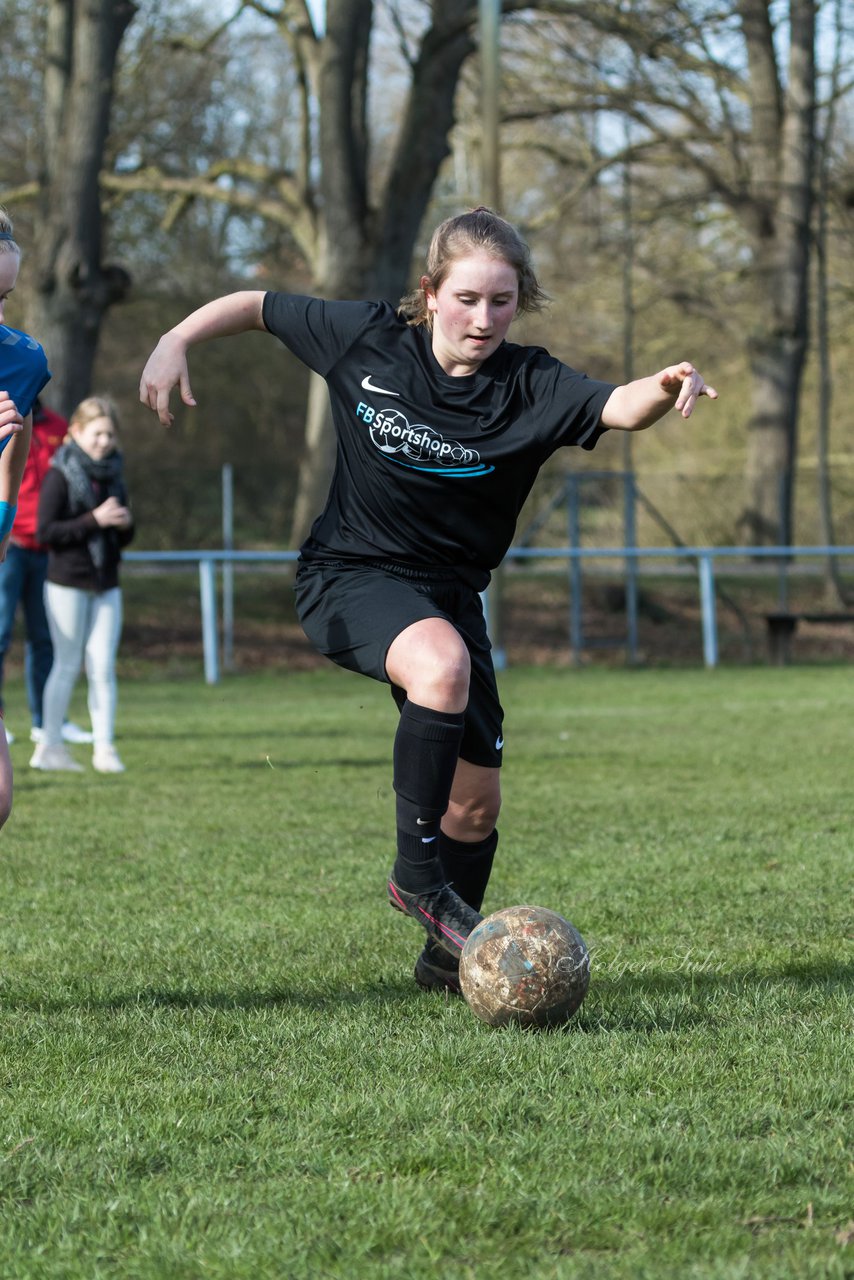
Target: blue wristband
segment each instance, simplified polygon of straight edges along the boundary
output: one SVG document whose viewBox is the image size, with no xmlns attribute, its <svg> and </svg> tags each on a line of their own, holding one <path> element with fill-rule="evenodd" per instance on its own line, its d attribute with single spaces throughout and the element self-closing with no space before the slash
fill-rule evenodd
<svg viewBox="0 0 854 1280">
<path fill-rule="evenodd" d="M 11 531 L 14 521 L 17 509 L 17 505 L 12 505 L 5 501 L 0 500 L 0 542 L 2 542 Z"/>
</svg>

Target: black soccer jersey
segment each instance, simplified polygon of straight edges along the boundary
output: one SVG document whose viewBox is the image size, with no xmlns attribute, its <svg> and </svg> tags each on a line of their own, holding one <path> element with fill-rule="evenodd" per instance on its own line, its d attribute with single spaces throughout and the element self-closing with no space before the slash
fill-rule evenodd
<svg viewBox="0 0 854 1280">
<path fill-rule="evenodd" d="M 335 302 L 279 293 L 266 293 L 262 315 L 268 329 L 328 384 L 337 439 L 335 470 L 327 502 L 302 550 L 303 559 L 391 561 L 416 567 L 453 567 L 481 590 L 510 545 L 520 510 L 542 465 L 559 446 L 574 444 L 591 450 L 602 433 L 601 412 L 615 385 L 590 379 L 558 361 L 543 349 L 504 342 L 476 373 L 460 377 L 446 375 L 434 357 L 427 328 L 408 326 L 388 303 Z"/>
</svg>

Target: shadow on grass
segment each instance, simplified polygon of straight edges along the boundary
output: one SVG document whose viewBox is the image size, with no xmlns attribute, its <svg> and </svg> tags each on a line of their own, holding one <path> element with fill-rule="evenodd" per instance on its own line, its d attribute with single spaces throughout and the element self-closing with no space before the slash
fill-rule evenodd
<svg viewBox="0 0 854 1280">
<path fill-rule="evenodd" d="M 30 998 L 7 997 L 0 992 L 0 1010 L 51 1013 L 145 1009 L 208 1010 L 212 1012 L 284 1009 L 290 1007 L 318 1011 L 358 1007 L 369 1004 L 408 1003 L 415 989 L 410 981 L 376 982 L 363 987 L 337 991 L 307 991 L 296 988 L 275 988 L 268 990 L 241 989 L 230 992 L 181 991 L 153 987 L 131 992 L 97 997 L 83 994 L 55 999 L 34 996 Z"/>
<path fill-rule="evenodd" d="M 812 989 L 853 989 L 854 966 L 827 961 L 786 964 L 775 970 L 744 969 L 727 973 L 710 972 L 690 973 L 647 971 L 594 982 L 581 1009 L 565 1026 L 547 1030 L 549 1034 L 604 1034 L 627 1032 L 649 1034 L 726 1024 L 729 1013 L 742 1009 L 745 990 L 755 986 L 767 989 L 792 986 L 803 992 Z M 408 976 L 338 990 L 312 991 L 282 986 L 266 990 L 204 991 L 146 987 L 131 992 L 97 997 L 82 995 L 56 999 L 42 997 L 16 998 L 0 993 L 0 1009 L 52 1013 L 87 1010 L 102 1011 L 169 1009 L 223 1011 L 245 1011 L 296 1008 L 311 1011 L 355 1009 L 372 1004 L 409 1006 L 413 999 L 456 1003 L 456 999 L 441 993 L 419 992 Z"/>
<path fill-rule="evenodd" d="M 391 771 L 391 756 L 374 759 L 356 759 L 349 757 L 319 760 L 310 760 L 302 759 L 298 761 L 288 760 L 280 761 L 272 752 L 269 764 L 266 758 L 262 761 L 252 760 L 235 762 L 231 767 L 238 769 L 256 769 L 260 767 L 288 770 L 305 769 L 323 770 L 331 768 L 355 768 L 359 769 L 387 767 Z"/>
<path fill-rule="evenodd" d="M 665 1030 L 681 1030 L 695 1026 L 713 1027 L 727 1022 L 729 1012 L 744 1008 L 745 992 L 765 989 L 775 999 L 781 989 L 793 989 L 798 993 L 854 989 L 854 966 L 827 958 L 812 961 L 793 961 L 774 968 L 747 968 L 731 971 L 663 971 L 651 969 L 638 972 L 626 972 L 614 978 L 593 979 L 586 1001 L 578 1015 L 577 1028 L 587 1033 L 618 1031 L 651 1032 Z M 755 1004 L 749 1010 L 755 1015 Z"/>
<path fill-rule="evenodd" d="M 293 732 L 286 721 L 286 708 L 281 724 L 260 729 L 255 724 L 243 729 L 229 725 L 220 725 L 213 729 L 202 729 L 195 726 L 181 730 L 174 729 L 133 731 L 120 736 L 121 744 L 129 744 L 147 742 L 203 742 L 224 740 L 229 741 L 279 741 L 293 738 Z M 347 729 L 343 724 L 322 728 L 300 726 L 298 730 L 300 743 L 308 745 L 313 741 L 341 740 Z M 388 740 L 390 754 L 395 726 L 391 724 L 388 734 L 373 732 L 365 737 Z"/>
<path fill-rule="evenodd" d="M 248 759 L 236 759 L 229 762 L 229 770 L 254 771 L 271 768 L 278 772 L 311 769 L 317 772 L 330 770 L 391 768 L 391 755 L 375 758 L 338 757 L 334 758 L 289 760 L 280 758 L 272 749 Z M 34 770 L 29 773 L 19 771 L 15 779 L 16 790 L 33 789 L 28 783 L 43 787 L 59 780 L 69 786 L 79 787 L 81 775 L 63 772 L 49 772 Z M 210 758 L 201 755 L 178 766 L 169 766 L 168 778 L 202 773 L 209 775 L 213 766 Z M 160 760 L 153 757 L 149 761 L 133 762 L 130 766 L 136 774 L 144 771 L 149 777 L 153 772 L 166 777 Z M 104 785 L 103 776 L 90 773 L 85 765 L 88 780 L 99 785 Z M 113 783 L 121 786 L 121 780 L 113 778 Z"/>
</svg>

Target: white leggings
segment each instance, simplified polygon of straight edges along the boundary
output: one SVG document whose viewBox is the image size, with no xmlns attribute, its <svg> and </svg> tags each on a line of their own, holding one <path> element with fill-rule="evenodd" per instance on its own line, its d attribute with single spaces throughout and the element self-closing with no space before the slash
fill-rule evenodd
<svg viewBox="0 0 854 1280">
<path fill-rule="evenodd" d="M 115 663 L 122 626 L 122 595 L 119 586 L 100 594 L 47 582 L 45 589 L 45 602 L 54 652 L 53 664 L 44 690 L 43 709 L 43 743 L 57 746 L 61 741 L 62 726 L 67 716 L 73 690 L 84 660 L 88 684 L 88 704 L 95 746 L 113 743 L 117 692 Z"/>
</svg>

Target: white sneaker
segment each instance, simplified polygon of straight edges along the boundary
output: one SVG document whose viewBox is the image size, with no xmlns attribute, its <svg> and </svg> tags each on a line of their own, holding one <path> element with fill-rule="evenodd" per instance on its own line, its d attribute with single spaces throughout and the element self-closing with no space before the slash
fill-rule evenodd
<svg viewBox="0 0 854 1280">
<path fill-rule="evenodd" d="M 34 753 L 30 760 L 30 768 L 46 771 L 83 772 L 83 767 L 73 759 L 65 746 L 61 744 L 53 745 L 46 745 L 42 743 L 37 745 Z"/>
<path fill-rule="evenodd" d="M 15 740 L 14 734 L 4 726 L 5 736 L 7 744 L 11 745 Z"/>
<path fill-rule="evenodd" d="M 103 773 L 120 773 L 126 770 L 113 744 L 97 745 L 93 753 L 93 768 L 97 771 Z"/>
<path fill-rule="evenodd" d="M 93 741 L 93 734 L 85 730 L 74 722 L 68 721 L 62 725 L 62 737 L 65 742 L 73 744 L 91 744 Z"/>
</svg>

